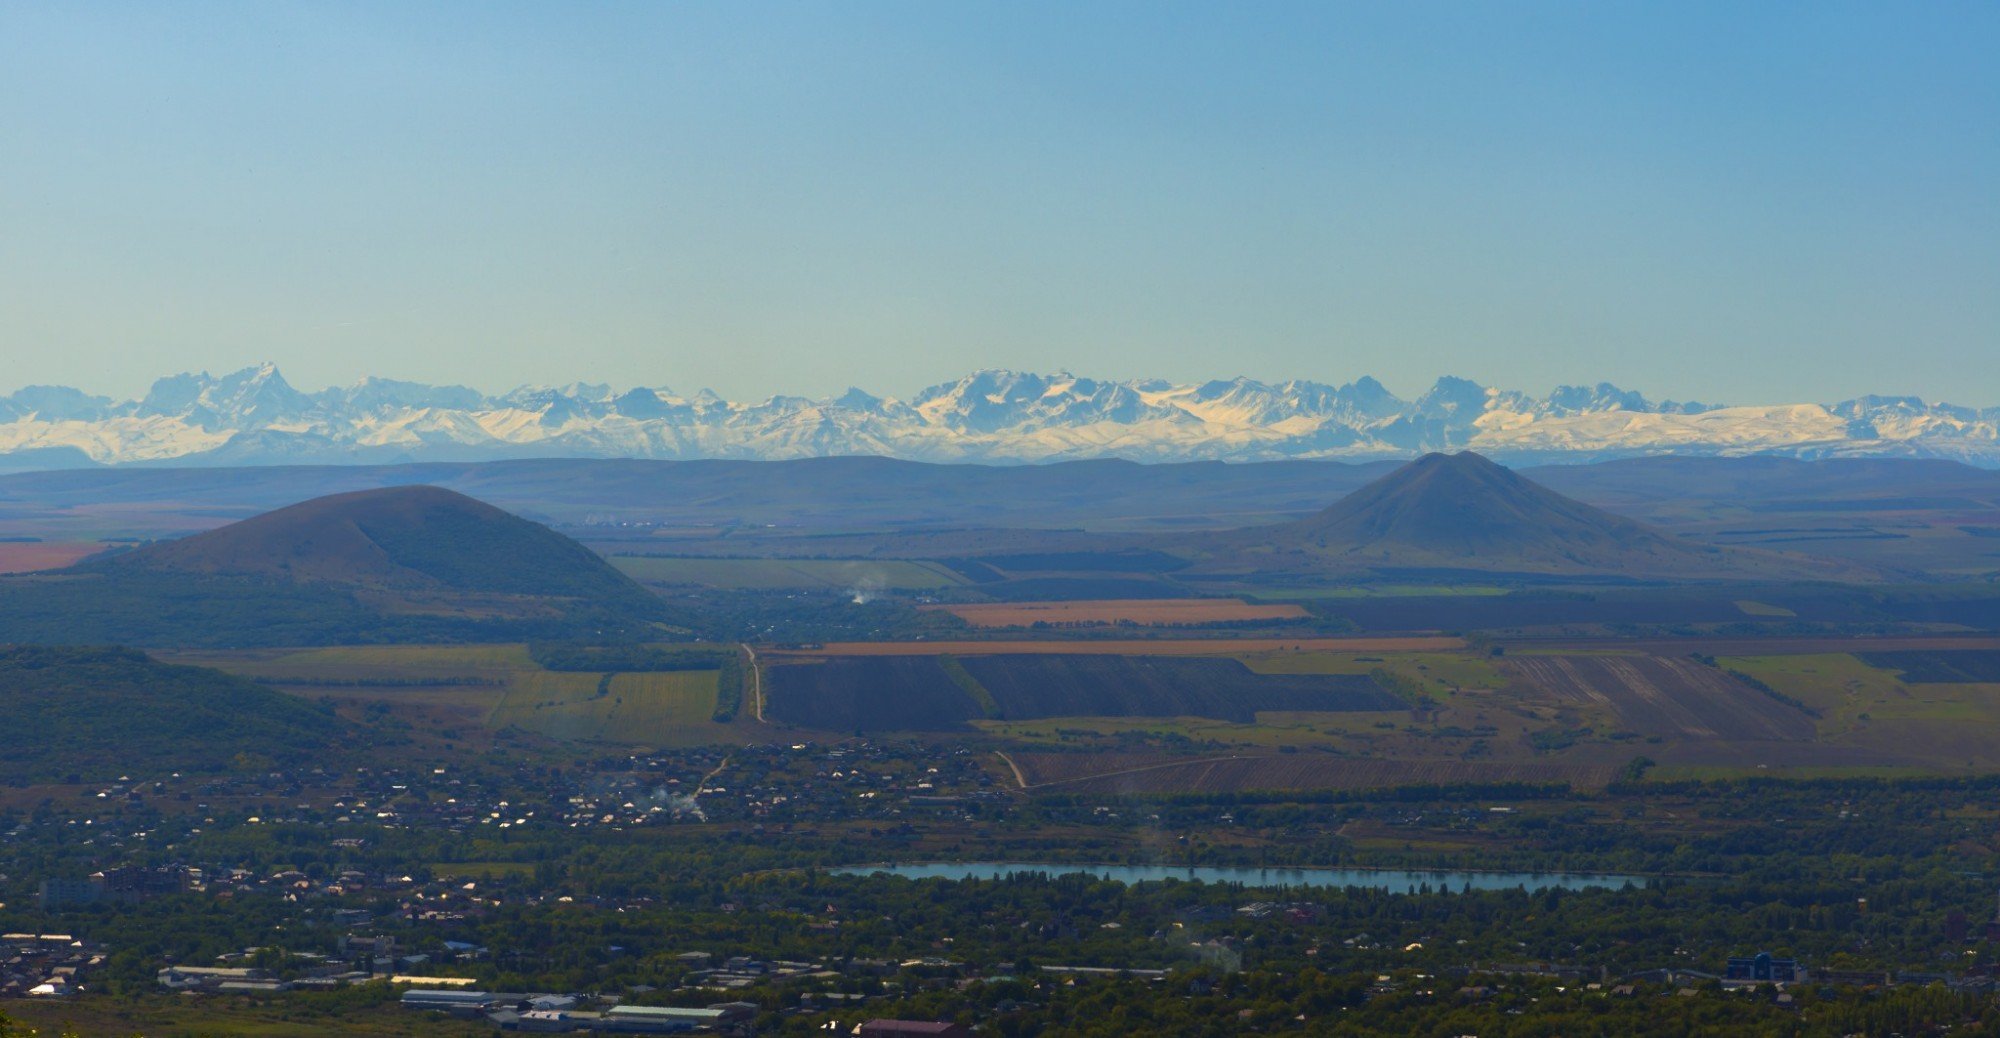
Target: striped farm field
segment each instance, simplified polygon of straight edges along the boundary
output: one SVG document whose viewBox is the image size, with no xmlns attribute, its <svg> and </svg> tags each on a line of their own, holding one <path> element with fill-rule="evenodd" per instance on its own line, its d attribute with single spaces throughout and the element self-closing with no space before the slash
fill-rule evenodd
<svg viewBox="0 0 2000 1038">
<path fill-rule="evenodd" d="M 1287 639 L 1263 638 L 1032 640 L 862 642 L 831 642 L 808 648 L 769 649 L 768 655 L 819 658 L 849 656 L 976 656 L 1006 654 L 1176 656 L 1240 656 L 1245 654 L 1292 652 L 1365 653 L 1444 651 L 1463 649 L 1467 643 L 1456 637 L 1427 636 L 1382 638 L 1309 638 Z"/>
<path fill-rule="evenodd" d="M 1235 599 L 1196 599 L 1093 600 L 967 604 L 934 607 L 958 616 L 977 627 L 990 628 L 1029 627 L 1040 622 L 1053 626 L 1082 626 L 1126 624 L 1145 626 L 1173 626 L 1303 618 L 1309 615 L 1304 607 L 1291 603 L 1254 604 Z"/>
</svg>

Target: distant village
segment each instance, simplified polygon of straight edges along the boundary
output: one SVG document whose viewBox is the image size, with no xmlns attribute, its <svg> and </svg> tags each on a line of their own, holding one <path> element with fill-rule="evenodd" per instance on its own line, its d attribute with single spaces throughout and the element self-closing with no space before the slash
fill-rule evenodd
<svg viewBox="0 0 2000 1038">
<path fill-rule="evenodd" d="M 263 948 L 245 947 L 212 961 L 156 963 L 158 988 L 193 998 L 274 998 L 365 984 L 390 984 L 405 1012 L 489 1023 L 499 1032 L 751 1035 L 780 1017 L 833 1013 L 857 1036 L 968 1035 L 958 1023 L 875 1017 L 868 1004 L 888 996 L 1028 979 L 1040 991 L 1118 979 L 1195 988 L 1208 982 L 1180 971 L 1114 963 L 973 966 L 948 957 L 795 961 L 690 948 L 672 953 L 681 968 L 672 987 L 590 992 L 492 990 L 463 975 L 493 961 L 495 949 L 455 938 L 462 926 L 501 908 L 496 885 L 442 868 L 401 871 L 338 863 L 364 860 L 372 842 L 406 828 L 468 833 L 539 829 L 624 829 L 731 820 L 753 832 L 806 832 L 815 821 L 865 819 L 886 848 L 934 817 L 963 821 L 1004 816 L 1013 803 L 963 748 L 867 743 L 836 748 L 806 744 L 608 757 L 562 772 L 525 769 L 481 776 L 442 768 L 271 771 L 227 778 L 128 778 L 83 792 L 78 810 L 49 807 L 16 816 L 0 842 L 58 833 L 108 863 L 87 875 L 50 875 L 36 881 L 36 907 L 46 913 L 189 894 L 213 898 L 274 897 L 300 906 L 305 919 L 339 933 L 333 953 L 283 952 L 275 964 Z M 1590 962 L 1468 962 L 1434 973 L 1400 970 L 1377 976 L 1371 994 L 1476 1001 L 1495 997 L 1512 985 L 1554 982 L 1606 998 L 1755 998 L 1786 1007 L 1802 985 L 1891 988 L 1940 984 L 1957 991 L 1992 992 L 1993 970 L 1916 971 L 1825 968 L 1747 948 L 1740 955 L 1699 968 L 1678 964 L 1618 975 Z M 0 998 L 64 999 L 84 994 L 114 951 L 78 932 L 0 935 Z M 280 825 L 325 831 L 321 852 L 308 867 L 265 870 L 212 860 L 139 865 L 207 829 Z M 1326 926 L 1322 903 L 1247 898 L 1237 905 L 1189 907 L 1178 918 L 1188 929 L 1154 933 L 1185 961 L 1228 973 L 1241 967 L 1244 948 L 1233 938 L 1194 938 L 1201 924 L 1235 918 L 1310 932 Z M 1384 803 L 1367 809 L 1385 826 L 1430 824 L 1469 828 L 1504 810 L 1457 805 L 1429 812 Z M 503 895 L 512 904 L 568 902 L 612 912 L 649 907 L 646 897 L 594 899 L 516 890 Z M 1313 938 L 1354 951 L 1381 951 L 1379 939 L 1360 933 Z M 1100 805 L 1077 807 L 1067 822 L 1113 825 L 1118 812 Z M 1061 937 L 1062 921 L 1017 920 L 1044 927 Z M 1231 814 L 1211 809 L 1207 820 L 1228 826 Z M 1985 935 L 2000 940 L 2000 916 Z"/>
</svg>

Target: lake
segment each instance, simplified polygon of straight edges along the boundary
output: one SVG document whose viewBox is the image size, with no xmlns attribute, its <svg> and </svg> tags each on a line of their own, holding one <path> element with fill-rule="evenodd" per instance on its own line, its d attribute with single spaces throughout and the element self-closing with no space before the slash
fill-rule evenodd
<svg viewBox="0 0 2000 1038">
<path fill-rule="evenodd" d="M 1262 887 L 1364 888 L 1410 894 L 1423 887 L 1453 891 L 1524 888 L 1533 891 L 1555 888 L 1574 890 L 1648 885 L 1647 877 L 1615 874 L 1381 870 L 1298 867 L 1186 867 L 1131 865 L 964 862 L 897 864 L 835 868 L 831 872 L 844 875 L 886 874 L 913 879 L 997 879 L 1019 874 L 1069 875 L 1082 873 L 1126 884 L 1172 879 Z"/>
</svg>

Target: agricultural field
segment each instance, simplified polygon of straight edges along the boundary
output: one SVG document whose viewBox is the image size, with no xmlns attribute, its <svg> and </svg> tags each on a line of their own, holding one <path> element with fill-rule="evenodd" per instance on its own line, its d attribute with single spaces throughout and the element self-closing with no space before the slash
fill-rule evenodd
<svg viewBox="0 0 2000 1038">
<path fill-rule="evenodd" d="M 1391 711 L 1408 705 L 1367 675 L 1259 674 L 1235 659 L 1122 656 L 999 655 L 966 658 L 961 665 L 990 695 L 1002 719 L 1015 720 L 1061 717 L 1200 717 L 1250 724 L 1261 711 L 1314 712 Z"/>
<path fill-rule="evenodd" d="M 1518 656 L 1509 658 L 1504 665 L 1522 680 L 1547 694 L 1586 710 L 1611 712 L 1623 729 L 1672 739 L 1749 741 L 1811 740 L 1817 733 L 1813 718 L 1804 708 L 1781 701 L 1718 669 L 1683 657 L 1603 655 L 1599 656 Z"/>
<path fill-rule="evenodd" d="M 1254 592 L 1251 597 L 1266 601 L 1304 601 L 1334 599 L 1378 598 L 1500 597 L 1515 593 L 1510 589 L 1502 586 L 1473 584 L 1459 585 L 1429 584 L 1370 584 L 1304 588 L 1288 588 L 1266 589 Z"/>
<path fill-rule="evenodd" d="M 1436 695 L 1467 689 L 1494 689 L 1503 686 L 1509 680 L 1494 664 L 1491 658 L 1467 653 L 1429 652 L 1339 653 L 1315 651 L 1299 652 L 1250 653 L 1239 656 L 1254 672 L 1270 674 L 1345 674 L 1362 675 L 1385 671 L 1403 680 L 1409 688 Z"/>
<path fill-rule="evenodd" d="M 165 661 L 214 667 L 261 680 L 296 695 L 356 703 L 375 703 L 410 710 L 432 724 L 468 725 L 493 731 L 515 728 L 552 738 L 669 747 L 743 738 L 738 728 L 714 722 L 720 672 L 713 670 L 618 673 L 551 671 L 538 666 L 524 644 L 384 646 L 159 654 Z"/>
<path fill-rule="evenodd" d="M 1316 614 L 1345 620 L 1366 631 L 1488 631 L 1540 636 L 1600 636 L 1634 628 L 1650 628 L 1662 634 L 1684 634 L 1689 627 L 1742 628 L 1746 625 L 1779 627 L 1803 624 L 1880 624 L 1900 619 L 1925 622 L 1974 622 L 1984 607 L 1979 602 L 1918 600 L 1885 602 L 1876 597 L 1845 592 L 1803 593 L 1797 589 L 1759 586 L 1731 593 L 1693 589 L 1599 590 L 1518 589 L 1494 595 L 1494 589 L 1461 589 L 1439 594 L 1311 594 L 1310 604 Z M 1292 597 L 1293 591 L 1257 591 L 1259 598 Z"/>
<path fill-rule="evenodd" d="M 1731 636 L 1660 638 L 1554 638 L 1505 642 L 1507 655 L 1582 654 L 1609 652 L 1678 656 L 1697 651 L 1717 656 L 1762 656 L 1848 654 L 1919 651 L 2000 650 L 2000 637 L 1976 634 L 1951 634 L 1947 635 L 1829 636 L 1787 636 L 1765 637 Z"/>
<path fill-rule="evenodd" d="M 1894 670 L 1869 664 L 1884 658 L 1923 669 L 1935 659 L 1962 655 L 1951 652 L 1837 654 L 1721 658 L 1722 665 L 1745 672 L 1821 710 L 1821 746 L 1871 754 L 1885 762 L 1942 771 L 2000 766 L 2000 683 L 1943 682 L 1906 684 Z"/>
<path fill-rule="evenodd" d="M 978 703 L 950 675 L 934 656 L 856 658 L 767 666 L 762 672 L 766 719 L 826 732 L 883 731 L 940 731 L 964 729 L 969 721 L 986 716 Z"/>
<path fill-rule="evenodd" d="M 282 685 L 344 684 L 365 685 L 372 681 L 396 685 L 422 681 L 435 683 L 484 679 L 501 680 L 520 670 L 536 668 L 525 644 L 477 644 L 473 645 L 391 645 L 211 652 L 195 651 L 154 654 L 172 662 L 215 667 Z"/>
<path fill-rule="evenodd" d="M 980 582 L 999 581 L 1010 575 L 1028 573 L 1161 574 L 1185 569 L 1190 564 L 1186 559 L 1157 550 L 1138 549 L 1119 551 L 1058 551 L 985 555 L 969 558 L 949 558 L 940 561 L 971 579 Z"/>
<path fill-rule="evenodd" d="M 0 574 L 32 572 L 63 568 L 105 549 L 106 545 L 93 541 L 17 541 L 0 541 Z"/>
<path fill-rule="evenodd" d="M 806 648 L 772 649 L 771 655 L 822 658 L 833 657 L 1027 654 L 1058 655 L 1241 656 L 1245 654 L 1294 652 L 1357 653 L 1363 654 L 1460 650 L 1467 646 L 1462 638 L 1439 636 L 1375 638 L 1171 638 L 1149 639 L 1036 640 L 865 642 L 830 642 Z"/>
<path fill-rule="evenodd" d="M 1568 783 L 1578 788 L 1600 788 L 1617 776 L 1614 765 L 1546 762 L 1494 763 L 1486 762 L 1356 759 L 1321 753 L 1245 754 L 1196 757 L 1155 754 L 1022 753 L 1006 755 L 1031 792 L 1095 794 L 1216 793 L 1273 790 L 1360 789 L 1501 782 Z"/>
<path fill-rule="evenodd" d="M 1893 672 L 1870 666 L 1857 655 L 1831 652 L 1789 655 L 1721 656 L 1717 662 L 1724 668 L 1746 674 L 1809 706 L 1821 715 L 1821 732 L 1834 733 L 1852 725 L 1856 715 L 1878 705 L 1908 696 Z"/>
<path fill-rule="evenodd" d="M 1249 725 L 1260 711 L 1314 712 L 1393 711 L 1408 705 L 1367 675 L 1259 674 L 1235 659 L 1139 656 L 1009 654 L 967 657 L 865 657 L 773 666 L 764 672 L 767 717 L 815 729 L 833 731 L 932 731 L 965 729 L 974 720 L 1022 721 L 1053 718 L 1206 718 Z"/>
<path fill-rule="evenodd" d="M 1857 657 L 1868 665 L 1898 672 L 1899 679 L 1908 683 L 1984 684 L 2000 683 L 2000 650 L 1916 651 L 1861 652 Z"/>
<path fill-rule="evenodd" d="M 854 589 L 860 592 L 934 590 L 964 583 L 962 578 L 941 564 L 899 560 L 837 560 L 766 558 L 762 559 L 612 555 L 607 560 L 625 574 L 642 583 L 747 590 L 816 589 Z"/>
<path fill-rule="evenodd" d="M 1087 600 L 1040 602 L 1015 602 L 940 606 L 936 608 L 953 613 L 974 626 L 984 628 L 1025 628 L 1040 624 L 1056 627 L 1079 627 L 1124 624 L 1143 626 L 1196 626 L 1212 624 L 1304 619 L 1310 615 L 1304 608 L 1294 604 L 1254 604 L 1235 599 L 1193 599 Z"/>
<path fill-rule="evenodd" d="M 1501 765 L 1617 766 L 1643 754 L 1677 775 L 1734 767 L 1733 774 L 1924 767 L 1953 771 L 2000 764 L 2000 682 L 1978 682 L 2000 653 L 1990 636 L 1860 639 L 1869 651 L 1855 655 L 1855 640 L 1833 638 L 1515 641 L 1498 655 L 1449 638 L 1013 640 L 836 644 L 758 650 L 758 678 L 768 721 L 827 735 L 900 731 L 962 734 L 1024 749 L 1168 750 L 1210 756 L 1223 753 Z M 475 743 L 511 729 L 547 738 L 665 748 L 772 738 L 779 734 L 757 721 L 757 697 L 748 695 L 737 719 L 717 724 L 717 670 L 640 672 L 645 653 L 618 655 L 631 672 L 548 671 L 520 644 L 159 652 L 165 661 L 218 667 L 348 711 L 395 709 L 418 731 Z M 1953 679 L 1931 683 L 1904 680 L 1900 673 Z M 668 654 L 688 646 L 645 646 Z"/>
<path fill-rule="evenodd" d="M 1023 749 L 1092 747 L 1108 752 L 1126 752 L 1134 745 L 1173 747 L 1180 753 L 1237 751 L 1263 753 L 1301 749 L 1328 749 L 1344 752 L 1371 752 L 1375 747 L 1362 737 L 1385 725 L 1394 730 L 1410 723 L 1411 711 L 1402 709 L 1385 712 L 1297 713 L 1261 713 L 1252 724 L 1194 717 L 1069 717 L 1008 721 L 975 721 L 974 727 Z"/>
<path fill-rule="evenodd" d="M 665 747 L 698 744 L 724 734 L 711 718 L 716 708 L 718 670 L 651 673 L 621 673 L 605 677 L 588 673 L 530 672 L 509 686 L 505 696 L 494 708 L 488 723 L 495 728 L 517 727 L 559 739 L 623 743 Z"/>
</svg>

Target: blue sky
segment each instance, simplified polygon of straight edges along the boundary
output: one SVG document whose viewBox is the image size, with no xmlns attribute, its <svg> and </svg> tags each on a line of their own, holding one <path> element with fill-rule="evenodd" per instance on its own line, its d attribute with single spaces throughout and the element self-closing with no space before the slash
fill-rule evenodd
<svg viewBox="0 0 2000 1038">
<path fill-rule="evenodd" d="M 2000 398 L 2000 4 L 1502 3 L 24 4 L 0 3 L 0 390 L 42 381 L 134 394 L 159 373 L 275 360 L 305 389 L 373 374 L 491 388 L 579 379 L 753 394 L 836 392 L 850 384 L 899 395 L 975 367 L 1062 368 L 1107 377 L 1380 379 L 1407 394 L 1448 373 L 1525 389 L 1606 378 L 1663 397 L 1740 401 L 1831 400 L 1875 390 L 1994 405 Z"/>
</svg>

